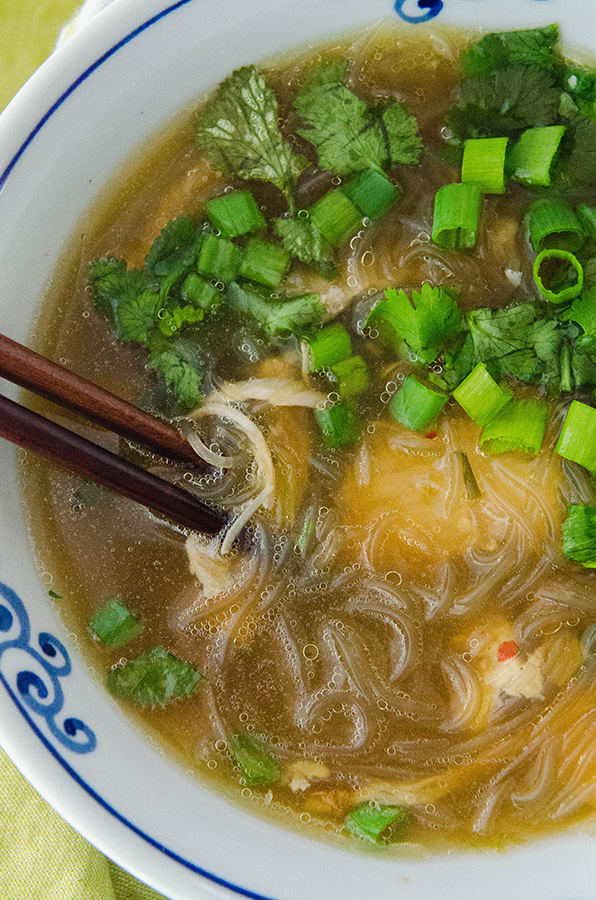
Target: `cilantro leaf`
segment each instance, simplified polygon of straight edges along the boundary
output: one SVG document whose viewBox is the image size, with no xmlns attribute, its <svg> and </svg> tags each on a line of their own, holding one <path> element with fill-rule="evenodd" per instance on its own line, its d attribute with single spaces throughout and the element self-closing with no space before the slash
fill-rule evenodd
<svg viewBox="0 0 596 900">
<path fill-rule="evenodd" d="M 266 784 L 280 782 L 282 775 L 282 768 L 278 761 L 272 756 L 263 740 L 248 733 L 240 733 L 229 736 L 228 741 L 228 748 L 235 763 L 242 772 L 247 784 Z"/>
<path fill-rule="evenodd" d="M 432 372 L 429 378 L 442 388 L 451 391 L 471 372 L 477 363 L 472 335 L 468 332 L 459 332 L 444 352 L 443 372 L 441 376 L 435 376 Z"/>
<path fill-rule="evenodd" d="M 201 234 L 197 231 L 192 216 L 176 218 L 168 222 L 159 235 L 154 241 L 145 259 L 146 268 L 151 274 L 165 279 L 170 285 L 191 270 L 196 261 L 199 247 Z"/>
<path fill-rule="evenodd" d="M 570 140 L 566 135 L 565 142 L 572 148 L 562 163 L 562 175 L 571 185 L 590 186 L 596 182 L 596 120 L 586 117 L 577 112 L 569 112 L 563 120 L 570 127 Z"/>
<path fill-rule="evenodd" d="M 110 257 L 93 260 L 89 268 L 89 279 L 94 287 L 94 303 L 96 308 L 108 315 L 118 339 L 124 341 L 145 341 L 157 317 L 159 296 L 156 291 L 154 282 L 146 271 L 134 269 L 128 270 L 126 261 Z"/>
<path fill-rule="evenodd" d="M 135 658 L 127 661 L 124 665 L 111 670 L 107 677 L 108 688 L 113 695 L 122 699 L 131 699 L 140 705 L 146 707 L 163 707 L 170 701 L 192 695 L 200 682 L 204 677 L 194 666 L 180 659 L 162 647 L 158 646 L 145 651 Z"/>
<path fill-rule="evenodd" d="M 196 343 L 191 338 L 176 334 L 173 338 L 168 338 L 159 331 L 154 331 L 149 340 L 150 360 L 150 366 L 161 376 L 180 404 L 186 409 L 191 409 L 199 404 L 201 397 L 200 390 L 202 379 Z"/>
<path fill-rule="evenodd" d="M 581 296 L 574 300 L 569 311 L 569 319 L 578 324 L 583 330 L 585 334 L 596 337 L 596 287 L 593 286 L 589 289 L 584 291 Z"/>
<path fill-rule="evenodd" d="M 485 363 L 495 380 L 505 376 L 515 377 L 525 382 L 556 385 L 559 378 L 559 352 L 562 336 L 559 324 L 556 320 L 545 318 L 544 313 L 536 302 L 527 302 L 507 309 L 479 309 L 471 311 L 464 317 L 472 338 L 474 350 L 474 364 L 481 361 Z"/>
<path fill-rule="evenodd" d="M 184 359 L 179 356 L 172 350 L 167 350 L 156 355 L 152 355 L 150 359 L 150 366 L 160 374 L 168 387 L 174 394 L 179 403 L 189 410 L 198 405 L 201 397 L 200 387 L 201 383 L 201 375 L 195 368 Z"/>
<path fill-rule="evenodd" d="M 588 334 L 582 336 L 575 341 L 571 350 L 571 371 L 573 382 L 573 386 L 577 389 L 588 386 L 592 386 L 596 385 L 596 334 Z"/>
<path fill-rule="evenodd" d="M 294 106 L 305 124 L 297 132 L 317 148 L 321 167 L 340 175 L 347 175 L 371 168 L 381 171 L 390 166 L 399 163 L 412 164 L 417 162 L 422 146 L 416 119 L 407 113 L 403 105 L 393 101 L 387 101 L 371 107 L 344 85 L 348 64 L 346 59 L 337 59 L 325 63 L 316 69 L 294 101 Z"/>
<path fill-rule="evenodd" d="M 403 104 L 393 101 L 379 104 L 375 111 L 379 115 L 378 124 L 387 145 L 388 157 L 387 166 L 399 164 L 414 164 L 418 161 L 422 147 L 422 141 L 418 133 L 418 124 L 414 116 L 408 113 L 406 108 Z"/>
<path fill-rule="evenodd" d="M 596 286 L 596 256 L 591 256 L 583 263 L 584 273 L 584 294 L 588 290 L 590 290 Z"/>
<path fill-rule="evenodd" d="M 513 64 L 530 65 L 552 70 L 556 60 L 554 52 L 559 36 L 559 29 L 555 23 L 541 28 L 486 34 L 475 44 L 463 53 L 462 60 L 463 70 L 466 77 L 485 75 L 496 69 L 500 69 Z"/>
<path fill-rule="evenodd" d="M 142 343 L 146 341 L 155 323 L 159 308 L 159 298 L 154 292 L 146 290 L 139 294 L 130 296 L 120 302 L 115 317 L 116 333 L 120 341 L 134 341 Z"/>
<path fill-rule="evenodd" d="M 565 92 L 564 97 L 568 101 L 572 101 L 574 106 L 581 114 L 592 118 L 596 117 L 596 71 L 587 69 L 577 65 L 572 64 L 567 66 L 562 76 L 562 82 Z"/>
<path fill-rule="evenodd" d="M 367 318 L 366 324 L 378 329 L 385 341 L 391 343 L 398 349 L 399 339 L 403 340 L 422 363 L 427 364 L 435 359 L 444 345 L 457 331 L 461 324 L 461 316 L 457 302 L 451 292 L 438 286 L 432 287 L 426 283 L 421 286 L 420 292 L 413 290 L 411 300 L 403 290 L 397 291 L 390 286 L 385 292 L 385 299 L 375 306 Z"/>
<path fill-rule="evenodd" d="M 250 314 L 257 320 L 261 328 L 270 336 L 281 336 L 309 334 L 320 323 L 325 309 L 318 294 L 310 294 L 290 296 L 279 299 L 279 295 L 275 295 L 255 284 L 231 282 L 227 289 L 227 298 L 230 306 L 238 311 Z"/>
<path fill-rule="evenodd" d="M 447 117 L 447 123 L 457 139 L 464 140 L 470 138 L 506 135 L 525 128 L 550 125 L 557 120 L 561 91 L 556 85 L 554 76 L 546 70 L 535 66 L 514 65 L 503 69 L 497 70 L 488 75 L 471 78 L 462 85 L 458 101 L 452 106 Z"/>
<path fill-rule="evenodd" d="M 304 263 L 311 266 L 323 276 L 331 278 L 335 272 L 335 261 L 333 248 L 321 234 L 310 218 L 292 217 L 294 218 L 278 218 L 273 220 L 273 226 L 277 235 L 282 241 L 284 248 L 290 253 Z"/>
<path fill-rule="evenodd" d="M 204 317 L 204 311 L 189 304 L 184 306 L 178 305 L 168 310 L 162 310 L 158 320 L 158 326 L 163 335 L 170 336 L 174 334 L 186 325 L 192 325 L 201 321 Z"/>
<path fill-rule="evenodd" d="M 290 144 L 284 140 L 279 125 L 279 112 L 277 98 L 264 77 L 254 66 L 239 68 L 219 85 L 216 96 L 200 110 L 197 119 L 196 139 L 211 164 L 232 176 L 244 180 L 262 180 L 274 184 L 286 197 L 291 207 L 295 181 L 307 162 L 294 152 Z"/>
</svg>

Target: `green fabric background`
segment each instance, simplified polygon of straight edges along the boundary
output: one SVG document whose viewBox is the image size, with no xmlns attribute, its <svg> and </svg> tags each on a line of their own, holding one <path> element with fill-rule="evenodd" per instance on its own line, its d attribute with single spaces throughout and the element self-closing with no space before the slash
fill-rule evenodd
<svg viewBox="0 0 596 900">
<path fill-rule="evenodd" d="M 49 805 L 35 792 L 4 753 L 0 749 L 0 899 L 5 900 L 160 900 L 161 896 L 121 870 L 89 844 L 53 811 Z M 14 94 L 51 51 L 63 26 L 80 4 L 71 0 L 0 0 L 0 110 L 4 107 Z"/>
</svg>

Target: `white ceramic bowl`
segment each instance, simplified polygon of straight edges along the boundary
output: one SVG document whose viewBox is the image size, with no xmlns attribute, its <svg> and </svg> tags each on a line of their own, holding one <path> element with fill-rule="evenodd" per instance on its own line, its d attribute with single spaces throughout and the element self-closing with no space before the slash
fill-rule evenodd
<svg viewBox="0 0 596 900">
<path fill-rule="evenodd" d="M 331 847 L 281 829 L 235 807 L 188 776 L 133 728 L 89 673 L 52 608 L 25 529 L 17 483 L 15 450 L 3 443 L 0 456 L 0 742 L 32 783 L 67 820 L 115 861 L 174 900 L 240 895 L 288 900 L 389 900 L 397 897 L 430 900 L 596 900 L 596 838 L 564 835 L 503 853 L 467 854 L 407 862 Z M 370 26 L 384 17 L 402 18 L 404 28 L 419 29 L 443 22 L 503 29 L 559 22 L 567 45 L 596 49 L 595 0 L 316 0 L 117 0 L 37 71 L 0 118 L 0 331 L 24 343 L 64 243 L 90 203 L 122 163 L 179 110 L 235 68 L 297 45 L 322 41 L 347 30 Z"/>
</svg>

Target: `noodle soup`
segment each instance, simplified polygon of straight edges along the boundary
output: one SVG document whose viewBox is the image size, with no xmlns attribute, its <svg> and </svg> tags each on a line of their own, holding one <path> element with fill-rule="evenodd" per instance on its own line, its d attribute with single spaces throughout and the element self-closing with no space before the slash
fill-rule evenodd
<svg viewBox="0 0 596 900">
<path fill-rule="evenodd" d="M 593 503 L 590 394 L 596 383 L 590 332 L 593 315 L 594 183 L 580 143 L 591 126 L 589 104 L 596 77 L 559 57 L 553 28 L 519 39 L 461 37 L 446 31 L 413 38 L 388 30 L 232 75 L 198 111 L 196 121 L 180 123 L 116 188 L 75 246 L 41 318 L 42 350 L 91 380 L 179 425 L 204 461 L 185 469 L 124 444 L 119 452 L 231 513 L 231 530 L 211 543 L 32 457 L 22 465 L 32 530 L 61 612 L 111 691 L 191 767 L 259 810 L 345 841 L 458 846 L 517 839 L 587 817 L 593 808 L 596 725 L 593 649 L 596 602 L 590 534 Z M 270 129 L 251 158 L 243 123 L 252 118 Z M 117 450 L 117 439 L 72 419 L 72 427 Z M 234 540 L 247 520 L 251 546 L 241 549 Z M 499 90 L 511 93 L 514 113 L 505 115 Z M 441 190 L 459 186 L 441 213 Z M 243 94 L 253 105 L 235 120 Z M 346 114 L 329 121 L 329 107 Z"/>
</svg>

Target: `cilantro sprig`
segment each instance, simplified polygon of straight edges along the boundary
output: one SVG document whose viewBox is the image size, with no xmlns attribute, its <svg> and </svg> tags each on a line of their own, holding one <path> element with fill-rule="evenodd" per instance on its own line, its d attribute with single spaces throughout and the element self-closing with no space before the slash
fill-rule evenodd
<svg viewBox="0 0 596 900">
<path fill-rule="evenodd" d="M 551 125 L 557 121 L 561 92 L 551 71 L 536 66 L 512 65 L 465 81 L 461 88 L 459 98 L 448 113 L 447 123 L 457 140 L 465 140 L 469 138 L 506 136 L 530 127 Z"/>
<path fill-rule="evenodd" d="M 545 309 L 535 302 L 526 302 L 507 309 L 479 309 L 468 312 L 465 321 L 471 337 L 474 351 L 472 363 L 484 362 L 494 378 L 513 377 L 528 383 L 555 384 L 558 377 L 558 353 L 562 338 L 561 330 L 558 322 L 548 316 Z"/>
<path fill-rule="evenodd" d="M 239 312 L 249 314 L 263 331 L 271 337 L 294 335 L 303 336 L 311 333 L 321 324 L 324 311 L 320 296 L 316 294 L 303 294 L 281 298 L 276 294 L 250 282 L 231 282 L 227 290 L 227 298 L 231 307 Z"/>
<path fill-rule="evenodd" d="M 541 28 L 486 34 L 476 43 L 462 54 L 462 67 L 466 77 L 482 76 L 488 74 L 494 70 L 517 64 L 533 66 L 550 70 L 560 63 L 556 48 L 560 32 L 556 23 Z"/>
<path fill-rule="evenodd" d="M 193 694 L 204 677 L 193 665 L 180 659 L 160 645 L 145 651 L 135 658 L 129 660 L 123 665 L 111 670 L 107 677 L 108 688 L 113 695 L 121 699 L 132 700 L 144 707 L 163 707 L 170 701 L 183 698 Z"/>
<path fill-rule="evenodd" d="M 372 107 L 344 85 L 349 62 L 345 59 L 336 59 L 319 65 L 294 101 L 294 105 L 304 124 L 298 129 L 298 133 L 316 147 L 321 167 L 343 177 L 370 168 L 382 171 L 396 164 L 415 164 L 418 160 L 422 146 L 416 119 L 408 113 L 403 104 L 393 101 L 383 101 Z"/>
<path fill-rule="evenodd" d="M 279 124 L 279 108 L 276 96 L 263 75 L 253 66 L 239 68 L 220 84 L 214 98 L 199 111 L 196 123 L 196 139 L 212 165 L 241 180 L 262 180 L 275 185 L 285 196 L 291 209 L 294 204 L 293 197 L 297 178 L 308 163 L 283 137 Z"/>
<path fill-rule="evenodd" d="M 309 217 L 278 218 L 274 220 L 273 225 L 275 232 L 281 240 L 286 250 L 302 262 L 310 266 L 322 275 L 329 278 L 335 274 L 335 259 L 333 247 L 329 243 L 321 234 Z"/>
<path fill-rule="evenodd" d="M 397 348 L 400 340 L 405 342 L 410 350 L 422 364 L 430 364 L 459 329 L 461 322 L 461 315 L 454 293 L 438 286 L 433 287 L 425 282 L 419 291 L 413 290 L 411 300 L 403 290 L 398 291 L 390 286 L 385 292 L 385 299 L 380 301 L 371 311 L 366 321 L 366 325 L 378 330 L 384 342 Z"/>
<path fill-rule="evenodd" d="M 147 256 L 145 269 L 128 269 L 126 261 L 112 257 L 105 257 L 92 262 L 89 269 L 89 279 L 94 288 L 94 301 L 97 309 L 107 315 L 117 338 L 124 342 L 137 342 L 150 351 L 150 366 L 161 375 L 177 401 L 186 411 L 200 403 L 202 376 L 196 353 L 188 351 L 188 341 L 181 345 L 177 339 L 180 334 L 196 326 L 204 318 L 204 310 L 184 301 L 182 291 L 184 280 L 195 266 L 200 244 L 200 233 L 191 217 L 180 217 L 169 222 L 154 242 Z"/>
</svg>

